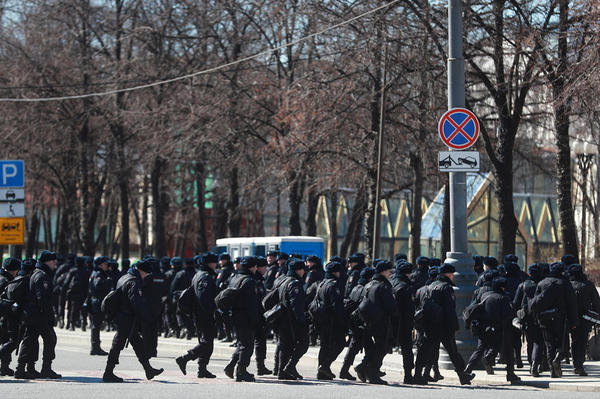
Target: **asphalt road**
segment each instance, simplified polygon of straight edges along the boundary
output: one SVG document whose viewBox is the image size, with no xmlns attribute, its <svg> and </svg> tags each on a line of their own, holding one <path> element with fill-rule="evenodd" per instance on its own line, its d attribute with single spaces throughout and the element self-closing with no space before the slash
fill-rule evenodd
<svg viewBox="0 0 600 399">
<path fill-rule="evenodd" d="M 302 381 L 282 382 L 271 376 L 258 378 L 256 383 L 237 383 L 224 375 L 223 368 L 228 360 L 228 349 L 221 348 L 216 351 L 208 368 L 219 377 L 211 380 L 195 378 L 196 364 L 188 363 L 188 376 L 182 376 L 173 359 L 192 346 L 193 342 L 173 339 L 161 340 L 159 344 L 159 357 L 151 360 L 154 367 L 163 367 L 165 372 L 152 381 L 145 380 L 143 370 L 130 347 L 122 351 L 121 362 L 114 372 L 127 380 L 122 384 L 107 384 L 100 381 L 107 357 L 89 356 L 89 333 L 58 331 L 57 357 L 54 363 L 54 369 L 63 375 L 63 379 L 58 381 L 41 380 L 29 381 L 16 380 L 10 377 L 0 377 L 0 399 L 45 398 L 109 399 L 122 398 L 187 398 L 200 396 L 210 398 L 247 398 L 276 399 L 296 397 L 321 399 L 325 398 L 362 399 L 388 398 L 392 395 L 408 395 L 421 398 L 475 398 L 479 399 L 496 398 L 500 394 L 512 399 L 519 394 L 519 399 L 530 398 L 563 398 L 566 393 L 529 387 L 504 385 L 474 386 L 461 387 L 453 383 L 418 387 L 401 385 L 402 375 L 390 371 L 385 378 L 390 382 L 390 386 L 378 386 L 340 381 L 322 382 L 314 378 L 317 365 L 314 358 L 302 359 L 298 369 L 306 378 Z M 570 399 L 578 397 L 589 397 L 590 393 L 568 392 Z M 102 333 L 104 349 L 108 350 L 110 342 L 108 333 Z M 268 356 L 267 366 L 272 367 L 272 356 Z M 254 359 L 248 371 L 254 372 Z"/>
</svg>

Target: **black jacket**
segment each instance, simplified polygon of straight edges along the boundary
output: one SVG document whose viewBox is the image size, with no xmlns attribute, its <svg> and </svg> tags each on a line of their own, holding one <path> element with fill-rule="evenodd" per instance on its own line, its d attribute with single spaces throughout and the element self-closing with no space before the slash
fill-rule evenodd
<svg viewBox="0 0 600 399">
<path fill-rule="evenodd" d="M 257 325 L 259 318 L 259 313 L 261 308 L 258 296 L 258 290 L 255 279 L 251 275 L 249 270 L 243 267 L 236 272 L 236 273 L 231 280 L 230 285 L 232 287 L 236 287 L 240 289 L 239 300 L 238 298 L 237 303 L 232 310 L 233 323 L 239 326 L 253 328 Z"/>
<path fill-rule="evenodd" d="M 410 277 L 405 274 L 400 273 L 396 273 L 393 281 L 392 282 L 394 297 L 397 303 L 400 327 L 412 330 L 414 322 L 415 307 L 414 302 L 414 287 L 410 278 Z"/>
<path fill-rule="evenodd" d="M 568 322 L 568 326 L 572 327 L 577 325 L 578 319 L 577 300 L 573 288 L 569 282 L 561 276 L 551 274 L 538 283 L 534 296 L 529 303 L 530 310 L 533 315 L 539 316 L 541 312 L 553 309 L 557 309 L 557 318 L 561 319 L 566 317 Z"/>
<path fill-rule="evenodd" d="M 412 281 L 413 288 L 415 291 L 425 285 L 428 279 L 428 267 L 419 267 L 419 268 L 412 273 L 411 272 L 410 278 L 411 283 Z"/>
<path fill-rule="evenodd" d="M 101 311 L 101 304 L 103 299 L 110 291 L 114 287 L 114 283 L 112 279 L 110 279 L 108 273 L 102 270 L 97 270 L 92 273 L 89 282 L 90 312 L 93 313 L 97 313 Z"/>
<path fill-rule="evenodd" d="M 179 293 L 187 288 L 191 285 L 193 277 L 196 273 L 195 267 L 187 267 L 184 269 L 179 271 L 175 276 L 172 281 L 169 293 L 172 298 L 175 293 Z"/>
<path fill-rule="evenodd" d="M 391 326 L 390 322 L 397 320 L 399 313 L 398 305 L 394 297 L 392 284 L 382 274 L 375 274 L 372 280 L 365 287 L 366 292 L 363 301 L 369 305 L 363 308 L 372 310 L 373 314 L 368 317 L 369 321 L 369 328 L 382 329 Z"/>
<path fill-rule="evenodd" d="M 279 265 L 277 261 L 276 261 L 271 264 L 268 265 L 268 268 L 265 275 L 265 285 L 266 289 L 270 290 L 273 289 L 273 286 L 276 278 L 279 271 Z"/>
<path fill-rule="evenodd" d="M 13 280 L 13 276 L 7 271 L 3 269 L 0 269 L 0 295 L 4 290 L 4 289 L 9 282 Z"/>
<path fill-rule="evenodd" d="M 116 285 L 116 289 L 121 290 L 121 299 L 118 317 L 128 317 L 137 319 L 143 322 L 152 322 L 153 319 L 150 310 L 148 299 L 144 294 L 142 280 L 140 275 L 136 268 L 131 267 L 126 274 L 120 277 Z"/>
<path fill-rule="evenodd" d="M 495 327 L 497 329 L 505 328 L 509 326 L 514 316 L 514 312 L 511 305 L 511 298 L 503 292 L 492 291 L 485 294 L 482 299 L 484 309 L 483 314 L 483 322 L 487 325 Z"/>
<path fill-rule="evenodd" d="M 197 303 L 194 309 L 195 311 L 196 323 L 214 323 L 214 318 L 216 307 L 214 300 L 217 294 L 217 275 L 215 271 L 209 267 L 204 265 L 200 267 L 200 271 L 195 274 L 191 284 L 194 289 Z"/>
<path fill-rule="evenodd" d="M 348 271 L 345 282 L 344 298 L 347 298 L 352 290 L 358 283 L 360 276 L 361 271 L 366 267 L 364 263 L 358 263 L 354 268 Z"/>
<path fill-rule="evenodd" d="M 456 307 L 454 289 L 454 285 L 450 279 L 443 275 L 439 275 L 435 281 L 430 286 L 432 300 L 442 307 L 444 318 L 442 325 L 446 328 L 446 332 L 455 333 L 459 328 L 458 318 L 456 312 Z"/>
<path fill-rule="evenodd" d="M 596 288 L 592 282 L 587 279 L 585 275 L 579 276 L 571 276 L 570 281 L 576 296 L 577 305 L 579 320 L 585 328 L 592 327 L 590 323 L 582 318 L 586 310 L 591 310 L 600 313 L 600 296 Z"/>
<path fill-rule="evenodd" d="M 234 273 L 234 269 L 233 264 L 228 263 L 217 272 L 216 283 L 217 290 L 220 292 L 228 286 L 231 277 Z"/>
<path fill-rule="evenodd" d="M 278 289 L 284 291 L 282 296 L 283 300 L 283 305 L 293 321 L 298 325 L 305 325 L 307 322 L 305 310 L 306 310 L 306 297 L 301 278 L 294 271 L 291 277 L 289 273 L 287 278 Z"/>
<path fill-rule="evenodd" d="M 38 263 L 30 278 L 29 289 L 30 296 L 29 301 L 29 310 L 31 317 L 37 315 L 39 322 L 43 323 L 45 322 L 51 325 L 54 325 L 54 312 L 52 306 L 53 280 L 52 270 L 46 265 L 42 263 Z"/>
<path fill-rule="evenodd" d="M 325 275 L 322 265 L 318 264 L 310 268 L 306 274 L 304 280 L 305 281 L 304 286 L 305 293 L 313 284 L 317 284 L 324 279 L 324 273 Z"/>
<path fill-rule="evenodd" d="M 340 289 L 338 280 L 333 275 L 327 274 L 324 279 L 319 285 L 316 295 L 319 295 L 328 311 L 334 327 L 345 328 L 347 321 L 346 314 L 344 310 L 344 296 Z"/>
</svg>

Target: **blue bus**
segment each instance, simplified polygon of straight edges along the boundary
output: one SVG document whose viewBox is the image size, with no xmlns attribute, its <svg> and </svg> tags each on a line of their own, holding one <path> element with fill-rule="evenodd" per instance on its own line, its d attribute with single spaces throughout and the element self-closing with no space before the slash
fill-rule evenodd
<svg viewBox="0 0 600 399">
<path fill-rule="evenodd" d="M 276 237 L 251 237 L 229 238 L 217 239 L 216 244 L 218 253 L 228 252 L 233 259 L 242 256 L 265 256 L 270 251 L 277 251 L 289 254 L 314 255 L 320 258 L 323 263 L 324 259 L 324 241 L 321 237 L 301 236 L 280 236 Z"/>
</svg>

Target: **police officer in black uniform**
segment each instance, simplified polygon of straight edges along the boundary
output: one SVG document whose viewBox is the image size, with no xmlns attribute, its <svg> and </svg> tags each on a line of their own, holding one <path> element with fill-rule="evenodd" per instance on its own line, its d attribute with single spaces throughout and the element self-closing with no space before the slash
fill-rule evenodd
<svg viewBox="0 0 600 399">
<path fill-rule="evenodd" d="M 198 344 L 184 355 L 176 358 L 176 362 L 184 375 L 186 374 L 186 365 L 188 361 L 198 359 L 198 367 L 197 378 L 213 378 L 217 377 L 206 369 L 213 351 L 216 333 L 215 316 L 216 308 L 214 300 L 217 293 L 217 276 L 216 272 L 217 262 L 217 254 L 209 252 L 202 255 L 200 269 L 195 275 L 192 280 L 196 303 L 194 307 L 194 320 Z"/>
<path fill-rule="evenodd" d="M 414 358 L 412 350 L 413 343 L 412 334 L 414 326 L 414 316 L 415 312 L 414 299 L 414 295 L 415 291 L 412 280 L 414 274 L 409 275 L 413 268 L 412 264 L 405 262 L 400 262 L 396 264 L 396 272 L 392 281 L 394 297 L 397 303 L 398 309 L 398 323 L 393 327 L 396 329 L 395 334 L 400 347 L 403 359 L 404 377 L 404 384 L 413 384 L 412 371 L 414 367 Z M 420 263 L 421 273 L 425 267 L 429 268 L 429 258 L 424 260 L 419 257 Z M 419 274 L 415 280 L 420 283 L 422 279 Z M 422 285 L 424 285 L 427 280 L 424 280 Z"/>
<path fill-rule="evenodd" d="M 410 278 L 414 292 L 420 288 L 425 285 L 428 279 L 428 272 L 430 265 L 430 259 L 424 256 L 419 256 L 416 260 L 417 268 L 412 274 L 411 272 Z"/>
<path fill-rule="evenodd" d="M 530 374 L 535 377 L 539 377 L 540 368 L 544 362 L 545 354 L 544 345 L 541 328 L 537 320 L 529 313 L 528 304 L 530 300 L 534 297 L 537 285 L 544 277 L 542 269 L 538 263 L 534 263 L 528 266 L 528 278 L 518 286 L 513 302 L 513 308 L 517 310 L 520 321 L 524 328 L 527 345 L 527 351 L 528 361 L 530 365 Z"/>
<path fill-rule="evenodd" d="M 427 344 L 432 345 L 431 340 L 426 339 L 426 334 L 430 334 L 430 330 L 426 329 L 425 326 L 415 326 L 416 330 L 416 338 L 415 343 L 417 350 L 415 362 L 415 370 L 413 378 L 413 383 L 420 385 L 425 385 L 429 382 L 435 382 L 444 378 L 440 373 L 438 364 L 439 350 L 439 341 L 435 342 L 437 346 L 433 348 L 428 348 L 424 346 Z M 428 272 L 428 279 L 425 285 L 415 292 L 414 299 L 415 309 L 422 308 L 429 289 L 429 285 L 434 282 L 439 274 L 439 266 L 431 266 Z M 434 377 L 430 376 L 430 371 L 434 369 Z"/>
<path fill-rule="evenodd" d="M 174 305 L 173 309 L 176 309 L 176 304 L 182 292 L 191 285 L 193 277 L 196 273 L 196 265 L 193 259 L 186 259 L 184 269 L 177 272 L 171 284 L 169 293 L 171 300 Z M 184 314 L 177 312 L 176 313 L 177 324 L 180 332 L 179 338 L 184 338 L 191 339 L 193 335 L 192 328 L 193 322 Z"/>
<path fill-rule="evenodd" d="M 55 271 L 53 277 L 53 302 L 55 309 L 55 314 L 58 321 L 58 328 L 65 328 L 64 318 L 67 299 L 66 296 L 66 287 L 64 287 L 69 270 L 75 265 L 76 254 L 67 254 L 65 263 L 58 263 L 58 266 Z M 71 327 L 67 323 L 67 328 Z"/>
<path fill-rule="evenodd" d="M 18 327 L 19 320 L 8 300 L 2 304 L 5 315 L 0 317 L 0 376 L 14 376 L 14 370 L 10 369 L 11 355 L 16 346 L 16 339 L 18 339 L 18 332 L 15 337 L 15 331 Z M 10 257 L 4 261 L 0 274 L 0 294 L 3 294 L 6 287 L 16 277 L 21 265 L 21 260 Z M 7 299 L 2 296 L 0 300 Z"/>
<path fill-rule="evenodd" d="M 352 290 L 349 296 L 344 302 L 344 307 L 350 324 L 351 336 L 349 344 L 339 376 L 340 378 L 355 381 L 357 378 L 350 374 L 349 369 L 353 365 L 356 355 L 364 348 L 365 338 L 365 328 L 364 324 L 357 313 L 358 308 L 365 294 L 365 287 L 372 279 L 375 273 L 375 269 L 370 267 L 366 267 L 361 270 L 359 282 Z"/>
<path fill-rule="evenodd" d="M 276 277 L 279 270 L 279 265 L 278 258 L 279 252 L 275 251 L 269 251 L 267 254 L 267 260 L 268 264 L 267 267 L 267 271 L 265 275 L 265 287 L 267 290 L 271 290 Z"/>
<path fill-rule="evenodd" d="M 237 365 L 236 372 L 236 382 L 255 382 L 254 376 L 247 371 L 252 355 L 256 326 L 258 322 L 260 307 L 258 296 L 258 290 L 255 279 L 251 276 L 256 273 L 257 265 L 257 259 L 254 257 L 246 256 L 241 259 L 240 266 L 231 281 L 230 286 L 239 289 L 239 296 L 235 306 L 232 310 L 232 320 L 237 339 L 237 346 L 230 362 L 225 368 L 225 372 L 228 377 L 233 378 L 234 367 Z"/>
<path fill-rule="evenodd" d="M 484 275 L 486 271 L 491 270 L 495 270 L 498 266 L 498 262 L 496 258 L 489 256 L 488 257 L 484 257 L 483 262 L 483 273 L 479 275 L 476 284 L 477 287 L 480 287 L 484 285 L 485 279 Z"/>
<path fill-rule="evenodd" d="M 388 383 L 380 378 L 380 370 L 384 357 L 392 347 L 393 339 L 393 326 L 398 320 L 398 306 L 393 295 L 393 287 L 389 280 L 394 267 L 390 262 L 380 260 L 375 267 L 376 273 L 371 282 L 367 284 L 364 298 L 359 308 L 362 317 L 366 322 L 367 332 L 369 339 L 365 340 L 365 356 L 362 362 L 354 368 L 359 378 L 363 383 L 367 378 L 369 383 L 384 385 Z"/>
<path fill-rule="evenodd" d="M 318 366 L 317 379 L 330 380 L 336 377 L 329 367 L 342 351 L 345 345 L 345 338 L 347 330 L 347 320 L 343 303 L 343 294 L 339 286 L 338 281 L 342 272 L 343 264 L 336 262 L 329 262 L 324 269 L 326 273 L 325 278 L 320 284 L 317 290 L 316 296 L 322 301 L 327 312 L 326 322 L 317 326 L 319 333 L 321 346 L 319 351 L 318 358 L 319 368 Z M 356 282 L 351 286 L 353 287 L 357 284 L 360 276 L 358 271 Z"/>
<path fill-rule="evenodd" d="M 309 304 L 313 299 L 317 288 L 324 277 L 324 270 L 320 259 L 316 256 L 312 255 L 307 257 L 305 263 L 308 270 L 304 277 L 304 290 L 306 294 L 306 299 Z M 309 326 L 309 344 L 312 346 L 316 346 L 317 342 L 318 332 L 313 322 Z"/>
<path fill-rule="evenodd" d="M 574 373 L 583 376 L 588 376 L 583 366 L 585 358 L 588 337 L 592 327 L 591 323 L 583 318 L 587 311 L 593 311 L 600 314 L 600 297 L 596 288 L 592 282 L 587 279 L 580 264 L 571 264 L 568 269 L 569 279 L 576 295 L 578 314 L 579 318 L 577 328 L 571 331 L 571 350 L 573 358 Z"/>
<path fill-rule="evenodd" d="M 124 380 L 114 374 L 114 368 L 119 362 L 119 354 L 125 347 L 127 341 L 129 340 L 139 361 L 142 365 L 147 379 L 151 379 L 162 373 L 163 369 L 155 369 L 150 364 L 144 340 L 148 338 L 149 324 L 153 322 L 149 307 L 149 301 L 143 292 L 142 282 L 152 271 L 152 261 L 142 260 L 130 268 L 127 274 L 119 279 L 116 286 L 120 296 L 119 309 L 115 319 L 117 327 L 108 356 L 106 367 L 103 376 L 103 381 L 120 383 Z"/>
<path fill-rule="evenodd" d="M 263 257 L 257 257 L 257 270 L 253 277 L 256 281 L 256 285 L 258 294 L 259 306 L 259 313 L 255 333 L 255 348 L 254 350 L 257 367 L 257 374 L 259 376 L 272 374 L 272 371 L 265 366 L 267 339 L 267 325 L 264 316 L 265 309 L 262 306 L 262 301 L 267 292 L 264 283 L 265 279 L 264 279 L 267 269 L 267 259 Z"/>
<path fill-rule="evenodd" d="M 550 274 L 537 285 L 535 295 L 529 303 L 529 309 L 540 323 L 546 349 L 546 354 L 551 367 L 551 377 L 558 378 L 562 377 L 561 362 L 566 353 L 565 340 L 569 331 L 576 328 L 578 320 L 577 302 L 573 288 L 569 282 L 564 276 L 564 264 L 560 262 L 555 262 L 550 265 Z"/>
<path fill-rule="evenodd" d="M 506 364 L 506 378 L 508 382 L 517 382 L 521 380 L 514 372 L 514 355 L 511 340 L 513 338 L 512 329 L 512 321 L 514 314 L 511 303 L 511 297 L 506 295 L 505 291 L 507 284 L 507 279 L 503 277 L 496 277 L 492 282 L 492 290 L 483 296 L 481 304 L 482 308 L 481 315 L 478 321 L 481 326 L 481 332 L 478 338 L 478 345 L 467 363 L 465 370 L 465 374 L 470 374 L 477 365 L 478 360 L 482 360 L 485 368 L 488 374 L 493 374 L 492 364 L 497 354 L 502 350 Z"/>
<path fill-rule="evenodd" d="M 175 336 L 179 337 L 180 332 L 176 317 L 176 303 L 171 296 L 170 289 L 169 290 L 164 306 L 163 315 L 163 322 L 165 331 L 165 339 L 171 336 Z M 170 260 L 170 269 L 165 274 L 165 284 L 170 288 L 175 276 L 182 268 L 183 264 L 183 259 L 180 257 L 175 257 Z"/>
<path fill-rule="evenodd" d="M 306 299 L 303 282 L 306 272 L 305 263 L 298 259 L 292 259 L 288 264 L 288 268 L 287 277 L 277 289 L 281 298 L 280 305 L 284 307 L 284 315 L 279 319 L 277 328 L 279 349 L 278 354 L 278 363 L 281 369 L 278 373 L 278 379 L 283 380 L 294 380 L 303 379 L 296 369 L 298 362 L 308 349 L 309 344 L 308 333 L 308 324 L 305 311 L 306 307 Z"/>
<path fill-rule="evenodd" d="M 29 280 L 29 299 L 25 307 L 25 331 L 20 349 L 17 368 L 15 372 L 15 378 L 27 378 L 24 365 L 34 363 L 38 358 L 38 336 L 42 338 L 44 346 L 43 353 L 43 362 L 40 375 L 42 378 L 57 379 L 62 377 L 51 369 L 52 362 L 55 357 L 56 335 L 54 331 L 54 312 L 52 306 L 53 282 L 53 271 L 56 266 L 56 253 L 44 250 L 40 255 L 34 271 Z"/>
<path fill-rule="evenodd" d="M 89 280 L 90 275 L 85 266 L 84 259 L 80 257 L 76 257 L 74 266 L 68 271 L 65 281 L 65 288 L 67 303 L 67 320 L 71 330 L 74 331 L 76 327 L 81 327 L 84 332 L 86 329 L 87 323 L 87 319 L 82 316 L 87 314 L 82 312 L 82 305 L 87 297 Z"/>
<path fill-rule="evenodd" d="M 354 287 L 358 284 L 358 280 L 360 279 L 360 271 L 366 266 L 364 262 L 365 260 L 365 255 L 361 253 L 354 253 L 348 258 L 347 265 L 347 276 L 345 284 L 344 294 L 344 298 L 347 298 Z"/>
<path fill-rule="evenodd" d="M 235 272 L 234 266 L 231 260 L 230 254 L 225 253 L 220 254 L 218 259 L 220 268 L 217 272 L 217 277 L 216 284 L 218 293 L 228 287 L 231 277 Z M 219 339 L 223 342 L 233 342 L 233 329 L 230 314 L 226 313 L 216 312 L 216 319 Z"/>
<path fill-rule="evenodd" d="M 104 298 L 111 290 L 114 286 L 114 283 L 107 273 L 108 269 L 108 258 L 104 256 L 100 256 L 94 259 L 95 269 L 90 278 L 89 283 L 89 309 L 91 324 L 91 348 L 90 355 L 96 355 L 105 356 L 109 354 L 100 348 L 100 331 L 102 323 L 104 320 L 104 315 L 101 309 L 101 305 Z"/>
<path fill-rule="evenodd" d="M 148 326 L 148 338 L 145 342 L 147 346 L 146 352 L 150 358 L 157 356 L 158 338 L 160 334 L 162 315 L 164 308 L 163 304 L 168 295 L 169 288 L 164 275 L 161 270 L 159 260 L 151 256 L 145 258 L 151 265 L 152 271 L 143 281 L 143 287 L 144 295 L 148 297 L 149 304 L 151 311 L 152 321 Z"/>
<path fill-rule="evenodd" d="M 440 342 L 447 352 L 462 385 L 470 385 L 470 381 L 474 378 L 474 374 L 470 374 L 464 373 L 465 363 L 456 346 L 455 333 L 459 327 L 456 309 L 453 279 L 456 270 L 452 265 L 444 263 L 440 268 L 440 273 L 437 278 L 429 287 L 431 298 L 442 309 L 443 317 L 440 328 L 429 332 L 427 339 L 432 341 L 425 344 L 433 348 L 438 347 Z"/>
</svg>

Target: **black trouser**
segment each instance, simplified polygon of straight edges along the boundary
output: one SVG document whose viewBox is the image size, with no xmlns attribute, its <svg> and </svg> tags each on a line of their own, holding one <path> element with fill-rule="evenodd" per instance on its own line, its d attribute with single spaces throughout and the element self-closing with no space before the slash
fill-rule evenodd
<svg viewBox="0 0 600 399">
<path fill-rule="evenodd" d="M 83 303 L 82 299 L 75 297 L 68 299 L 67 304 L 68 308 L 67 319 L 71 326 L 80 326 L 82 321 L 82 316 L 81 311 Z M 87 325 L 86 321 L 83 325 Z"/>
<path fill-rule="evenodd" d="M 23 339 L 19 351 L 18 364 L 25 364 L 38 361 L 39 356 L 39 347 L 38 338 L 41 337 L 43 341 L 43 353 L 42 358 L 44 363 L 50 363 L 55 357 L 55 348 L 57 340 L 53 325 L 47 322 L 46 323 L 40 322 L 41 323 L 30 324 L 26 325 Z"/>
<path fill-rule="evenodd" d="M 248 323 L 236 322 L 234 326 L 237 338 L 237 345 L 232 357 L 232 362 L 237 362 L 238 370 L 245 370 L 248 366 L 252 357 L 255 331 L 255 327 L 248 325 Z"/>
<path fill-rule="evenodd" d="M 591 328 L 586 321 L 580 320 L 579 326 L 574 330 L 571 331 L 571 349 L 573 360 L 573 365 L 575 369 L 579 369 L 583 367 L 583 364 L 585 360 L 587 342 L 588 338 Z"/>
<path fill-rule="evenodd" d="M 19 336 L 19 330 L 20 322 L 19 317 L 12 315 L 8 315 L 2 320 L 3 324 L 0 330 L 0 360 L 4 363 L 9 364 L 11 360 L 11 353 L 17 348 Z"/>
<path fill-rule="evenodd" d="M 525 334 L 527 342 L 527 348 L 529 360 L 530 364 L 535 365 L 541 365 L 545 356 L 544 341 L 541 328 L 537 325 L 533 323 L 529 323 L 526 329 Z"/>
<path fill-rule="evenodd" d="M 381 367 L 384 357 L 390 351 L 391 343 L 388 327 L 382 326 L 376 326 L 378 327 L 369 328 L 367 338 L 364 343 L 365 355 L 363 360 L 363 364 L 366 363 L 367 368 L 372 372 L 378 371 Z"/>
<path fill-rule="evenodd" d="M 164 324 L 167 331 L 171 330 L 176 331 L 179 329 L 177 322 L 176 315 L 176 306 L 174 306 L 170 300 L 166 300 L 164 304 L 163 319 Z"/>
<path fill-rule="evenodd" d="M 67 302 L 66 293 L 60 292 L 55 295 L 56 301 L 56 309 L 55 313 L 58 321 L 64 321 L 66 302 Z"/>
<path fill-rule="evenodd" d="M 357 327 L 351 327 L 351 336 L 349 345 L 344 358 L 344 365 L 348 367 L 353 364 L 356 356 L 364 347 L 365 334 L 365 330 Z"/>
<path fill-rule="evenodd" d="M 507 326 L 508 331 L 504 331 L 499 327 L 490 327 L 484 331 L 478 339 L 478 346 L 469 359 L 466 368 L 469 373 L 474 369 L 475 369 L 479 360 L 483 357 L 485 357 L 488 363 L 492 363 L 499 351 L 503 350 L 503 354 L 506 364 L 506 368 L 507 372 L 514 372 L 514 355 L 512 341 L 514 334 L 511 326 Z"/>
<path fill-rule="evenodd" d="M 413 345 L 412 334 L 412 325 L 401 325 L 399 332 L 399 346 L 400 346 L 403 359 L 403 367 L 406 372 L 414 368 L 414 357 L 412 349 Z"/>
<path fill-rule="evenodd" d="M 309 345 L 309 328 L 307 324 L 299 324 L 294 321 L 291 315 L 287 314 L 280 319 L 278 330 L 278 348 L 279 346 L 278 358 L 279 370 L 295 367 L 303 355 L 307 352 Z"/>
<path fill-rule="evenodd" d="M 318 360 L 319 366 L 323 366 L 329 368 L 343 350 L 345 346 L 345 336 L 347 331 L 346 328 L 335 325 L 331 325 L 327 326 L 323 326 L 319 328 L 320 344 L 320 349 L 318 355 Z"/>
<path fill-rule="evenodd" d="M 516 359 L 521 360 L 522 340 L 521 342 L 522 335 L 521 330 L 518 329 L 511 325 L 510 329 L 512 333 L 512 337 L 511 339 L 513 351 L 513 357 L 516 361 Z"/>
<path fill-rule="evenodd" d="M 137 322 L 133 314 L 119 314 L 115 320 L 116 328 L 116 332 L 113 338 L 111 348 L 108 357 L 107 364 L 112 365 L 119 364 L 119 358 L 120 352 L 124 349 L 128 338 L 136 355 L 141 364 L 148 363 L 148 357 L 145 350 L 144 339 L 137 325 Z"/>
<path fill-rule="evenodd" d="M 91 323 L 91 343 L 92 347 L 98 346 L 99 348 L 101 342 L 100 339 L 100 331 L 102 323 L 104 319 L 104 314 L 101 312 L 97 312 L 95 313 L 91 313 L 90 317 Z"/>
<path fill-rule="evenodd" d="M 188 351 L 189 359 L 191 360 L 198 359 L 198 364 L 201 366 L 206 366 L 209 362 L 211 356 L 213 352 L 214 345 L 214 341 L 216 334 L 216 326 L 214 321 L 204 320 L 201 323 L 197 322 L 195 327 L 198 341 L 198 344 L 193 348 Z"/>
<path fill-rule="evenodd" d="M 551 362 L 556 359 L 560 361 L 565 357 L 566 348 L 565 345 L 565 318 L 559 318 L 552 320 L 546 321 L 542 327 L 542 333 L 548 361 Z"/>
<path fill-rule="evenodd" d="M 463 374 L 465 368 L 465 364 L 464 360 L 457 349 L 454 333 L 449 331 L 439 331 L 439 329 L 433 329 L 424 331 L 424 338 L 422 344 L 417 353 L 417 363 L 420 367 L 421 365 L 425 366 L 432 365 L 436 362 L 439 355 L 439 345 L 441 343 L 448 354 L 456 372 L 459 376 Z"/>
<path fill-rule="evenodd" d="M 254 341 L 255 347 L 254 346 L 255 356 L 257 363 L 264 363 L 266 358 L 267 342 L 267 327 L 265 321 L 261 320 L 257 325 L 255 332 L 255 337 Z"/>
</svg>

